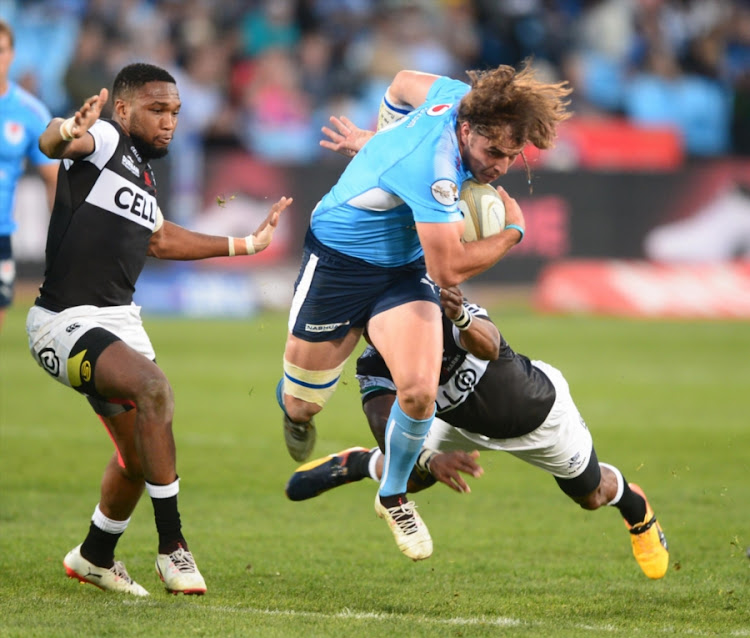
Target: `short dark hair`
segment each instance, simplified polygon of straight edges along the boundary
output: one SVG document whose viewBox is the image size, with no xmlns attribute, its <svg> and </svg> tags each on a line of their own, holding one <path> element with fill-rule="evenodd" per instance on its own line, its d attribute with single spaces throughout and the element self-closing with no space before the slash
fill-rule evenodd
<svg viewBox="0 0 750 638">
<path fill-rule="evenodd" d="M 112 95 L 113 99 L 121 97 L 134 89 L 137 89 L 150 82 L 164 82 L 176 84 L 174 77 L 167 71 L 160 67 L 151 64 L 143 63 L 134 63 L 122 68 L 117 75 L 114 81 Z"/>
</svg>

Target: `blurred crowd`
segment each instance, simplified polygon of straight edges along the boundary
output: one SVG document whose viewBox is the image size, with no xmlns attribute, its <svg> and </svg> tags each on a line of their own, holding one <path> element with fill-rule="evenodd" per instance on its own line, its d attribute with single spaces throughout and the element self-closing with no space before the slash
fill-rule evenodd
<svg viewBox="0 0 750 638">
<path fill-rule="evenodd" d="M 189 190 L 197 185 L 206 148 L 231 145 L 269 162 L 310 162 L 327 156 L 319 147 L 320 129 L 331 114 L 345 115 L 362 126 L 373 126 L 383 91 L 398 69 L 409 68 L 465 79 L 465 69 L 519 64 L 530 55 L 548 79 L 566 79 L 575 87 L 573 107 L 578 117 L 616 117 L 647 126 L 670 126 L 678 129 L 688 156 L 750 155 L 750 0 L 222 0 L 0 0 L 0 14 L 16 31 L 16 57 L 11 77 L 40 97 L 55 115 L 69 115 L 85 98 L 110 85 L 117 70 L 131 61 L 149 61 L 169 69 L 176 77 L 183 101 L 180 126 L 172 146 L 174 188 Z"/>
</svg>

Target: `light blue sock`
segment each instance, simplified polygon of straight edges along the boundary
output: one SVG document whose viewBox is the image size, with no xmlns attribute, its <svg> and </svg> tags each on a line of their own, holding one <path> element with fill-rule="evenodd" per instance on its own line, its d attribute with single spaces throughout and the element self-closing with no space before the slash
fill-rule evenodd
<svg viewBox="0 0 750 638">
<path fill-rule="evenodd" d="M 434 419 L 434 412 L 429 418 L 422 420 L 413 419 L 405 414 L 396 399 L 393 405 L 388 420 L 385 436 L 385 453 L 383 471 L 379 490 L 380 496 L 390 496 L 405 493 L 409 476 L 418 456 L 429 429 Z"/>
</svg>

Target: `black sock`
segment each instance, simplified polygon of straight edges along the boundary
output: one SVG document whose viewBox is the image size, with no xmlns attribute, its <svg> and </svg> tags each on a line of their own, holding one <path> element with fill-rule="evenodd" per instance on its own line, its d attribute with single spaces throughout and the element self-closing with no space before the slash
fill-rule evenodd
<svg viewBox="0 0 750 638">
<path fill-rule="evenodd" d="M 406 493 L 389 496 L 380 496 L 380 500 L 382 505 L 388 509 L 404 504 L 408 501 Z"/>
<path fill-rule="evenodd" d="M 629 484 L 623 478 L 624 486 L 622 497 L 616 506 L 620 511 L 623 517 L 631 526 L 639 524 L 644 521 L 646 514 L 646 501 L 638 494 L 629 488 Z"/>
<path fill-rule="evenodd" d="M 347 478 L 352 482 L 358 481 L 363 479 L 369 477 L 369 463 L 372 456 L 373 452 L 369 451 L 359 452 L 350 452 L 346 461 L 347 474 Z"/>
<path fill-rule="evenodd" d="M 170 554 L 181 547 L 186 550 L 188 549 L 187 543 L 184 538 L 181 531 L 181 521 L 177 506 L 177 495 L 166 498 L 152 498 L 156 526 L 159 538 L 159 554 Z"/>
<path fill-rule="evenodd" d="M 116 545 L 122 533 L 113 534 L 104 531 L 97 527 L 92 521 L 90 524 L 89 532 L 81 547 L 81 555 L 87 560 L 97 566 L 105 568 L 111 568 L 114 563 L 114 553 Z"/>
</svg>

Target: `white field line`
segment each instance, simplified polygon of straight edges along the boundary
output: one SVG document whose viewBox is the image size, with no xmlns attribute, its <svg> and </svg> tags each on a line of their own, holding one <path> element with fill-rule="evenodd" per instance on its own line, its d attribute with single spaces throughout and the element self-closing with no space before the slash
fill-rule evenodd
<svg viewBox="0 0 750 638">
<path fill-rule="evenodd" d="M 529 621 L 516 618 L 479 616 L 473 617 L 440 618 L 418 615 L 369 612 L 356 612 L 344 607 L 340 612 L 330 613 L 306 611 L 290 609 L 265 609 L 236 606 L 209 606 L 200 605 L 201 610 L 223 613 L 233 613 L 263 616 L 340 620 L 407 621 L 433 625 L 466 626 L 478 625 L 504 627 L 513 627 L 544 628 L 548 624 L 540 621 Z M 625 630 L 611 624 L 598 625 L 575 623 L 561 627 L 559 623 L 553 623 L 556 629 L 569 629 L 601 633 L 617 633 Z M 165 606 L 157 601 L 134 600 L 122 600 L 125 605 L 158 607 Z M 715 636 L 714 632 L 680 628 L 680 635 L 699 636 Z M 658 629 L 649 629 L 649 633 L 656 633 L 674 635 L 675 627 L 666 626 Z M 734 630 L 728 635 L 739 638 L 750 637 L 750 630 Z"/>
</svg>

